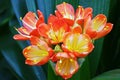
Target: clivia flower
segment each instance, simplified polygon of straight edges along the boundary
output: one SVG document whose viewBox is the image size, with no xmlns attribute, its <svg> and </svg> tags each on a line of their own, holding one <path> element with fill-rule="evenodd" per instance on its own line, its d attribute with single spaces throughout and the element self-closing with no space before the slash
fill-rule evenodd
<svg viewBox="0 0 120 80">
<path fill-rule="evenodd" d="M 27 47 L 23 50 L 23 53 L 26 59 L 25 63 L 29 65 L 42 65 L 48 62 L 48 61 L 50 57 L 53 53 L 53 50 L 48 46 L 46 42 L 38 38 L 38 37 L 33 36 L 30 38 L 31 44 L 31 45 Z"/>
<path fill-rule="evenodd" d="M 55 44 L 63 42 L 63 38 L 66 32 L 68 32 L 70 30 L 68 25 L 67 24 L 63 19 L 59 19 L 59 18 L 53 15 L 50 15 L 48 19 L 48 25 L 46 24 L 39 25 L 38 30 L 40 35 L 49 39 L 52 44 Z"/>
<path fill-rule="evenodd" d="M 57 5 L 56 15 L 60 16 L 58 17 L 63 17 L 65 21 L 69 24 L 71 24 L 72 28 L 76 28 L 77 26 L 77 30 L 78 28 L 80 32 L 83 33 L 87 34 L 93 39 L 97 39 L 102 37 L 108 34 L 112 29 L 113 24 L 111 23 L 107 23 L 107 19 L 106 16 L 102 14 L 98 14 L 95 18 L 92 19 L 92 10 L 93 12 L 92 8 L 89 7 L 84 9 L 82 6 L 78 6 L 77 10 L 76 8 L 76 14 L 73 7 L 71 7 L 73 6 L 69 4 L 64 2 L 65 3 Z"/>
<path fill-rule="evenodd" d="M 111 23 L 107 23 L 107 19 L 105 15 L 101 14 L 98 14 L 96 17 L 92 18 L 92 8 L 89 7 L 84 9 L 82 6 L 78 6 L 75 13 L 73 6 L 69 4 L 64 2 L 64 3 L 57 5 L 57 10 L 55 11 L 55 15 L 50 14 L 49 18 L 48 16 L 48 21 L 46 24 L 44 21 L 43 13 L 38 10 L 38 19 L 36 16 L 33 12 L 28 12 L 25 16 L 22 21 L 23 23 L 23 27 L 17 29 L 17 30 L 19 34 L 15 35 L 14 38 L 16 40 L 29 40 L 31 44 L 23 50 L 23 54 L 26 59 L 25 63 L 29 65 L 43 65 L 49 61 L 50 59 L 55 65 L 54 69 L 56 73 L 65 79 L 71 78 L 73 74 L 78 71 L 79 67 L 81 64 L 78 63 L 78 59 L 83 58 L 84 58 L 90 54 L 94 48 L 93 42 L 92 41 L 102 37 L 106 35 L 111 31 L 113 24 Z"/>
<path fill-rule="evenodd" d="M 31 34 L 32 35 L 40 37 L 38 36 L 40 36 L 37 30 L 37 26 L 38 26 L 43 23 L 44 23 L 44 18 L 42 13 L 38 10 L 37 13 L 38 13 L 38 17 L 34 14 L 36 13 L 30 12 L 28 12 L 22 20 L 23 25 L 24 26 L 17 29 L 15 30 L 17 30 L 19 34 L 14 35 L 14 37 L 12 37 L 16 40 L 26 40 L 30 39 Z"/>
<path fill-rule="evenodd" d="M 88 34 L 91 38 L 95 40 L 96 39 L 100 38 L 106 35 L 112 30 L 113 24 L 111 23 L 107 23 L 107 19 L 105 15 L 101 14 L 98 14 L 96 17 L 91 20 L 91 17 L 88 17 L 88 20 L 86 20 L 86 34 Z"/>
</svg>

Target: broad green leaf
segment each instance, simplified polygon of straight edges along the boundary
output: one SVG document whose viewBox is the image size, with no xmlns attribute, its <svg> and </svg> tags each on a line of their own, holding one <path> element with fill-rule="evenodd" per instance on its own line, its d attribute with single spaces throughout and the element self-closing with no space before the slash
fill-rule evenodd
<svg viewBox="0 0 120 80">
<path fill-rule="evenodd" d="M 47 23 L 47 19 L 49 15 L 54 13 L 55 7 L 55 1 L 53 0 L 37 0 L 38 10 L 39 8 L 42 12 L 45 18 L 45 19 Z"/>
<path fill-rule="evenodd" d="M 55 63 L 54 63 L 51 61 L 48 62 L 48 66 L 47 70 L 48 68 L 47 76 L 47 80 L 57 80 L 58 77 L 57 76 L 54 70 L 55 68 Z"/>
<path fill-rule="evenodd" d="M 36 12 L 36 9 L 35 0 L 31 0 L 30 2 L 30 0 L 26 0 L 26 3 L 28 11 L 31 11 Z"/>
<path fill-rule="evenodd" d="M 103 47 L 104 48 L 101 60 L 101 62 L 100 66 L 101 70 L 106 71 L 104 70 L 109 70 L 115 68 L 119 68 L 120 66 L 120 14 L 119 16 L 120 12 L 118 11 L 120 8 L 120 1 L 118 0 L 111 0 L 110 10 L 109 15 L 109 21 L 113 23 L 114 24 L 113 29 L 110 33 L 110 34 L 106 36 L 104 41 L 105 43 Z"/>
<path fill-rule="evenodd" d="M 120 69 L 116 69 L 114 70 L 108 71 L 103 73 L 92 79 L 93 80 L 120 80 Z"/>
<path fill-rule="evenodd" d="M 1 0 L 0 3 L 0 26 L 4 24 L 9 21 L 13 14 L 12 11 L 10 3 L 9 5 L 10 1 L 8 0 Z M 8 13 L 9 13 L 9 14 L 8 15 Z"/>
<path fill-rule="evenodd" d="M 75 9 L 79 6 L 79 1 L 81 0 L 74 0 L 76 1 L 72 0 L 56 0 L 56 5 L 60 4 L 64 2 L 71 4 Z"/>
<path fill-rule="evenodd" d="M 22 21 L 21 23 L 20 17 L 22 17 L 26 14 L 24 13 L 27 12 L 26 5 L 25 4 L 25 0 L 11 0 L 11 2 L 15 15 L 16 16 L 20 26 L 22 26 Z M 22 6 L 22 4 L 23 4 L 23 5 Z"/>
<path fill-rule="evenodd" d="M 42 68 L 43 67 L 38 66 L 40 67 L 35 66 L 33 67 L 25 64 L 25 60 L 23 56 L 21 48 L 16 44 L 15 39 L 14 41 L 11 35 L 6 33 L 7 35 L 4 37 L 2 38 L 0 35 L 0 41 L 3 43 L 0 43 L 1 46 L 0 47 L 1 52 L 4 57 L 10 66 L 10 70 L 14 73 L 16 73 L 13 75 L 16 75 L 17 79 L 20 80 L 46 80 L 46 76 Z M 7 41 L 8 40 L 10 41 Z"/>
</svg>

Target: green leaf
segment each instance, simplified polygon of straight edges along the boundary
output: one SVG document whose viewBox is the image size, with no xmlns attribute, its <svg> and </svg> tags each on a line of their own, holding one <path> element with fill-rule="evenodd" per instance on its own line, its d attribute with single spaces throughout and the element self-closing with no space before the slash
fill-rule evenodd
<svg viewBox="0 0 120 80">
<path fill-rule="evenodd" d="M 60 4 L 64 2 L 71 4 L 75 9 L 79 6 L 79 1 L 81 0 L 74 0 L 76 1 L 72 0 L 56 0 L 56 5 Z"/>
<path fill-rule="evenodd" d="M 31 0 L 30 2 L 30 0 L 26 0 L 26 3 L 28 11 L 31 11 L 36 12 L 36 9 L 35 0 Z"/>
<path fill-rule="evenodd" d="M 42 12 L 45 18 L 46 23 L 47 21 L 47 19 L 49 15 L 54 13 L 55 7 L 55 1 L 53 0 L 37 0 L 38 10 L 39 8 Z"/>
<path fill-rule="evenodd" d="M 11 6 L 9 3 L 11 2 L 8 0 L 4 1 L 6 0 L 1 0 L 0 3 L 0 26 L 4 24 L 10 20 L 13 15 L 12 11 Z M 9 8 L 9 9 L 8 10 L 8 8 Z M 9 14 L 8 15 L 8 13 L 9 13 Z"/>
<path fill-rule="evenodd" d="M 114 70 L 108 71 L 103 73 L 92 79 L 93 80 L 120 80 L 120 69 L 116 69 Z"/>
<path fill-rule="evenodd" d="M 25 0 L 11 0 L 11 2 L 15 15 L 16 16 L 18 21 L 19 21 L 19 25 L 22 26 L 22 21 L 21 23 L 20 17 L 23 17 L 27 11 L 26 7 L 25 3 L 26 5 Z M 20 5 L 23 4 L 25 5 Z"/>
<path fill-rule="evenodd" d="M 54 63 L 50 61 L 49 60 L 48 66 L 47 79 L 48 80 L 57 80 L 57 75 L 56 75 L 54 70 L 55 68 L 55 63 Z"/>
<path fill-rule="evenodd" d="M 14 36 L 10 34 L 12 34 L 9 29 L 8 26 L 9 25 L 4 25 L 8 27 L 5 27 L 4 27 L 2 31 L 1 29 L 1 33 L 5 33 L 4 34 L 0 34 L 0 42 L 3 42 L 1 43 L 0 43 L 1 47 L 0 45 L 0 50 L 3 56 L 7 62 L 9 66 L 10 71 L 15 74 L 13 75 L 17 77 L 16 78 L 19 80 L 46 80 L 46 76 L 43 69 L 41 68 L 43 67 L 38 66 L 40 67 L 35 66 L 33 67 L 25 64 L 25 58 L 23 56 L 22 51 L 20 47 L 12 37 Z"/>
<path fill-rule="evenodd" d="M 111 0 L 110 10 L 109 15 L 109 22 L 112 22 L 114 26 L 113 25 L 113 29 L 105 38 L 104 43 L 105 43 L 103 47 L 104 48 L 101 60 L 100 68 L 99 71 L 102 71 L 100 70 L 104 71 L 109 70 L 115 68 L 113 69 L 118 68 L 120 68 L 120 12 L 118 11 L 120 8 L 120 1 L 118 0 Z"/>
</svg>

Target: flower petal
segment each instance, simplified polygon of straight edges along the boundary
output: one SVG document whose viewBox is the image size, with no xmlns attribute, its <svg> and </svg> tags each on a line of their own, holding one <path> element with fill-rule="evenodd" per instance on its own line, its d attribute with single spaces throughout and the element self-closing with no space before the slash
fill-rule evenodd
<svg viewBox="0 0 120 80">
<path fill-rule="evenodd" d="M 31 31 L 30 35 L 31 35 L 35 36 L 40 37 L 40 35 L 38 31 L 38 29 L 35 29 Z"/>
<path fill-rule="evenodd" d="M 88 17 L 89 16 L 93 17 L 92 16 L 92 8 L 85 8 L 85 10 L 82 6 L 78 6 L 78 8 L 76 10 L 76 21 L 78 24 L 83 25 L 84 21 L 84 19 Z"/>
<path fill-rule="evenodd" d="M 87 18 L 88 16 L 92 17 L 92 15 L 93 9 L 90 7 L 86 8 L 85 7 L 84 14 L 84 18 Z"/>
<path fill-rule="evenodd" d="M 52 24 L 59 19 L 58 18 L 58 17 L 55 16 L 51 14 L 50 15 L 48 18 L 48 24 Z"/>
<path fill-rule="evenodd" d="M 55 10 L 55 14 L 58 18 L 62 18 L 62 17 L 61 13 L 57 10 Z"/>
<path fill-rule="evenodd" d="M 26 64 L 33 65 L 42 65 L 46 63 L 47 63 L 47 62 L 49 59 L 49 55 L 48 51 L 44 50 L 37 46 L 33 45 L 26 47 L 23 51 L 23 53 L 26 59 Z"/>
<path fill-rule="evenodd" d="M 36 27 L 37 27 L 42 23 L 44 23 L 44 17 L 41 11 L 39 10 L 37 10 L 38 16 L 38 22 L 37 20 Z"/>
<path fill-rule="evenodd" d="M 40 24 L 38 28 L 37 28 L 40 35 L 47 38 L 48 37 L 47 33 L 50 29 L 50 26 L 46 25 L 48 24 L 42 23 L 41 26 Z"/>
<path fill-rule="evenodd" d="M 66 35 L 65 39 L 64 39 L 62 47 L 64 51 L 68 51 L 69 52 L 77 54 L 76 53 L 79 55 L 75 55 L 79 57 L 84 57 L 90 53 L 93 49 L 94 47 L 89 36 L 85 34 L 73 33 L 68 33 L 70 34 Z"/>
<path fill-rule="evenodd" d="M 98 32 L 97 35 L 94 39 L 97 39 L 103 37 L 109 33 L 112 29 L 113 28 L 113 24 L 109 23 L 107 23 L 105 27 L 104 27 L 102 31 Z"/>
<path fill-rule="evenodd" d="M 82 29 L 81 26 L 78 26 L 73 28 L 73 33 L 82 33 Z"/>
<path fill-rule="evenodd" d="M 70 28 L 67 24 L 63 19 L 54 19 L 56 20 L 53 19 L 49 25 L 49 29 L 45 30 L 48 32 L 43 32 L 46 33 L 47 33 L 48 38 L 49 38 L 51 43 L 54 44 L 59 43 L 63 41 L 63 38 L 66 32 L 67 32 L 71 29 Z M 50 21 L 49 20 L 49 22 L 50 22 Z M 41 30 L 42 30 L 42 29 L 41 28 Z M 49 31 L 47 31 L 47 30 L 48 30 Z"/>
<path fill-rule="evenodd" d="M 19 27 L 21 28 L 15 29 L 17 30 L 19 34 L 28 35 L 30 34 L 30 31 L 23 27 Z"/>
<path fill-rule="evenodd" d="M 24 26 L 24 27 L 30 31 L 31 31 L 31 30 L 36 28 L 37 19 L 36 18 L 35 13 L 31 12 L 28 12 L 25 16 L 22 21 Z"/>
<path fill-rule="evenodd" d="M 100 32 L 104 27 L 106 23 L 107 20 L 105 15 L 101 14 L 97 15 L 92 21 L 92 26 L 91 26 L 93 30 L 97 31 L 95 32 Z"/>
<path fill-rule="evenodd" d="M 13 39 L 18 40 L 29 40 L 29 38 L 21 35 L 19 34 L 17 34 L 13 36 Z"/>
<path fill-rule="evenodd" d="M 66 18 L 74 20 L 74 7 L 73 9 L 72 5 L 69 4 L 64 2 L 64 3 L 57 5 L 57 9 L 61 14 L 63 17 L 64 18 Z"/>
<path fill-rule="evenodd" d="M 84 17 L 84 8 L 82 6 L 78 6 L 78 8 L 76 10 L 76 20 L 83 19 Z"/>
<path fill-rule="evenodd" d="M 58 61 L 57 61 L 55 69 L 57 73 L 58 74 L 64 78 L 65 79 L 71 78 L 73 74 L 77 71 L 79 67 L 77 61 L 71 58 L 62 58 Z"/>
<path fill-rule="evenodd" d="M 35 36 L 31 36 L 30 41 L 32 45 L 37 45 L 40 49 L 48 51 L 50 47 L 48 46 L 46 42 Z"/>
<path fill-rule="evenodd" d="M 84 19 L 84 26 L 83 33 L 88 34 L 92 40 L 94 38 L 97 36 L 97 32 L 94 30 L 93 29 L 91 26 L 92 26 L 92 22 L 90 14 L 88 17 Z"/>
</svg>

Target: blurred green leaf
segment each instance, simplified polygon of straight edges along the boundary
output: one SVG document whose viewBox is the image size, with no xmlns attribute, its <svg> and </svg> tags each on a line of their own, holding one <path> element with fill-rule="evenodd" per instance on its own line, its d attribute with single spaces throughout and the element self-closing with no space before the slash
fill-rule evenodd
<svg viewBox="0 0 120 80">
<path fill-rule="evenodd" d="M 48 66 L 48 71 L 47 80 L 57 80 L 58 78 L 54 70 L 55 66 L 55 65 L 56 64 L 51 61 L 49 61 Z"/>
<path fill-rule="evenodd" d="M 20 26 L 22 26 L 22 21 L 21 23 L 20 17 L 24 17 L 25 13 L 27 12 L 27 8 L 26 5 L 25 0 L 11 0 L 11 5 L 12 3 L 13 10 L 15 14 L 15 16 L 16 16 Z M 22 4 L 24 5 L 21 5 Z"/>
<path fill-rule="evenodd" d="M 120 68 L 120 53 L 119 55 L 120 51 L 120 14 L 119 16 L 120 12 L 118 11 L 120 8 L 120 0 L 111 0 L 110 10 L 109 15 L 109 21 L 113 23 L 114 24 L 113 29 L 110 33 L 110 34 L 106 36 L 104 42 L 103 51 L 101 59 L 101 63 L 99 69 L 99 71 L 103 70 L 104 71 L 113 69 L 118 68 Z"/>
<path fill-rule="evenodd" d="M 43 69 L 41 68 L 43 67 L 38 66 L 40 67 L 35 66 L 33 67 L 25 64 L 25 58 L 23 56 L 22 51 L 20 47 L 12 37 L 14 36 L 12 35 L 11 35 L 10 31 L 8 27 L 9 26 L 5 27 L 1 30 L 2 33 L 2 30 L 4 34 L 0 34 L 0 42 L 3 42 L 1 43 L 0 44 L 1 45 L 0 48 L 1 52 L 3 56 L 10 66 L 9 67 L 9 68 L 14 74 L 18 80 L 46 80 L 46 74 L 45 74 Z"/>
<path fill-rule="evenodd" d="M 53 0 L 37 0 L 38 10 L 39 8 L 42 12 L 45 18 L 46 23 L 47 21 L 47 19 L 49 15 L 54 13 L 55 7 L 55 1 Z"/>
<path fill-rule="evenodd" d="M 0 3 L 0 26 L 4 24 L 9 21 L 13 14 L 12 12 L 11 5 L 10 3 L 9 5 L 10 1 L 8 0 L 1 0 Z"/>
<path fill-rule="evenodd" d="M 26 3 L 28 11 L 31 11 L 36 12 L 36 9 L 35 0 L 31 0 L 30 2 L 30 0 L 26 0 Z"/>
<path fill-rule="evenodd" d="M 98 77 L 96 77 L 91 80 L 120 80 L 120 69 L 116 69 L 114 70 L 108 71 L 104 73 L 101 73 L 103 74 L 96 76 Z"/>
</svg>

